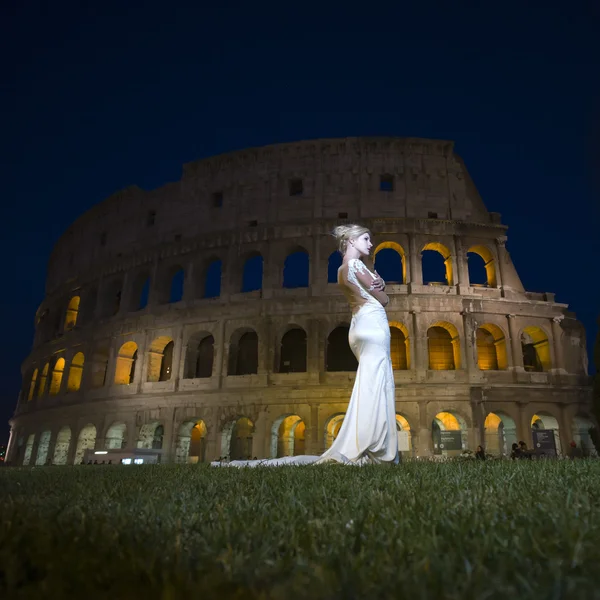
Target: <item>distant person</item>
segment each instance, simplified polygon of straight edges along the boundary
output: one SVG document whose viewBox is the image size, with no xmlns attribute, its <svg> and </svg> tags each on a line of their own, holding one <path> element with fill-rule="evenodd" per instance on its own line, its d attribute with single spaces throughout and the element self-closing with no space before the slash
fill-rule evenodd
<svg viewBox="0 0 600 600">
<path fill-rule="evenodd" d="M 531 453 L 527 447 L 526 443 L 523 441 L 519 441 L 519 448 L 521 452 L 522 456 L 520 457 L 531 459 Z"/>
<path fill-rule="evenodd" d="M 569 454 L 569 458 L 574 459 L 579 458 L 583 458 L 583 454 L 582 449 L 577 447 L 577 445 L 575 441 L 571 441 L 568 456 Z"/>
<path fill-rule="evenodd" d="M 521 449 L 520 449 L 518 444 L 513 442 L 512 446 L 511 455 L 510 454 L 511 459 L 515 460 L 523 458 Z"/>
<path fill-rule="evenodd" d="M 482 446 L 478 444 L 477 449 L 475 455 L 476 459 L 481 460 L 486 460 L 485 452 Z"/>
</svg>

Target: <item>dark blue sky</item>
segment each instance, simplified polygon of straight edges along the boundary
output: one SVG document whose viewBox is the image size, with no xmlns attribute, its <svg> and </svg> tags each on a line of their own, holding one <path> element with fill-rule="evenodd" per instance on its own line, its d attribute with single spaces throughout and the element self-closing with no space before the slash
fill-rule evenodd
<svg viewBox="0 0 600 600">
<path fill-rule="evenodd" d="M 74 218 L 115 191 L 133 183 L 149 189 L 180 178 L 182 163 L 239 148 L 311 138 L 375 135 L 434 137 L 454 140 L 489 210 L 500 212 L 509 228 L 509 250 L 528 291 L 553 291 L 576 312 L 586 326 L 590 350 L 600 309 L 600 280 L 598 276 L 600 208 L 598 179 L 600 171 L 600 5 L 596 2 L 452 2 L 438 1 L 358 3 L 362 10 L 352 10 L 349 3 L 218 3 L 206 8 L 202 2 L 39 2 L 7 0 L 0 5 L 0 42 L 2 134 L 0 138 L 3 269 L 1 362 L 4 376 L 0 392 L 0 442 L 8 438 L 8 426 L 20 385 L 20 364 L 30 350 L 35 310 L 43 298 L 46 264 L 53 244 Z"/>
</svg>

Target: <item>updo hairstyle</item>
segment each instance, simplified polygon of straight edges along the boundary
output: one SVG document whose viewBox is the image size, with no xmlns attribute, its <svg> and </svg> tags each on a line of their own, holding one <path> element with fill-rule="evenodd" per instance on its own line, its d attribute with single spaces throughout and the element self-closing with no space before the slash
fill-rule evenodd
<svg viewBox="0 0 600 600">
<path fill-rule="evenodd" d="M 338 244 L 338 249 L 341 254 L 345 255 L 349 241 L 353 239 L 357 238 L 366 233 L 371 234 L 368 228 L 355 224 L 348 225 L 342 225 L 335 227 L 332 233 L 336 239 Z"/>
</svg>

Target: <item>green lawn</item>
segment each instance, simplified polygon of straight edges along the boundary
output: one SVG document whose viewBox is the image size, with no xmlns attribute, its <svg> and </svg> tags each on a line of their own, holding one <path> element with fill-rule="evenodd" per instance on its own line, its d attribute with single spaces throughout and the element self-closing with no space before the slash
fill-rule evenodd
<svg viewBox="0 0 600 600">
<path fill-rule="evenodd" d="M 409 462 L 397 467 L 372 466 L 359 468 L 336 465 L 250 469 L 217 469 L 202 465 L 97 466 L 0 469 L 1 530 L 0 537 L 0 598 L 164 598 L 411 598 L 493 599 L 600 598 L 600 460 L 431 463 Z"/>
</svg>

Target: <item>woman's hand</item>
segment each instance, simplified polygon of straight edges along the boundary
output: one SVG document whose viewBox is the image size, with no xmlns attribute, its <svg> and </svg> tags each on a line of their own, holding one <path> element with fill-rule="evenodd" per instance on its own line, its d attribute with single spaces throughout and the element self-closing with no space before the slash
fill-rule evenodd
<svg viewBox="0 0 600 600">
<path fill-rule="evenodd" d="M 376 270 L 375 272 L 374 272 L 377 277 L 373 279 L 372 286 L 374 290 L 380 291 L 384 291 L 386 287 L 385 281 L 381 278 L 377 272 Z"/>
</svg>

